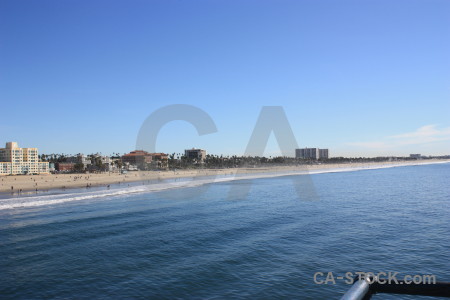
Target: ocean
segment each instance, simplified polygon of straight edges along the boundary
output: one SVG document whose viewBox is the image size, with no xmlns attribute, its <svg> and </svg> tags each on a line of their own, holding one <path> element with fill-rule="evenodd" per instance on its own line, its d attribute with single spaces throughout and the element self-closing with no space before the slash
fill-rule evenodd
<svg viewBox="0 0 450 300">
<path fill-rule="evenodd" d="M 322 285 L 314 282 L 314 274 L 332 272 L 335 276 L 343 276 L 348 272 L 396 272 L 413 275 L 434 274 L 438 281 L 450 281 L 450 164 L 431 164 L 427 165 L 311 174 L 310 178 L 317 196 L 313 199 L 301 199 L 293 185 L 302 175 L 278 176 L 255 176 L 251 179 L 227 180 L 211 183 L 205 179 L 191 182 L 160 182 L 150 189 L 138 185 L 108 190 L 78 191 L 0 200 L 0 299 L 126 299 L 135 298 L 158 299 L 339 299 L 351 286 L 342 280 Z M 372 299 L 418 299 L 410 296 L 375 295 Z M 249 191 L 246 195 L 228 192 L 240 189 Z"/>
</svg>

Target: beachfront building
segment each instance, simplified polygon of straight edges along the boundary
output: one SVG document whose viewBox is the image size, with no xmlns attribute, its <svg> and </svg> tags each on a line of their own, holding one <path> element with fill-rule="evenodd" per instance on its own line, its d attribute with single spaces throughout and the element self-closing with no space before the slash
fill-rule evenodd
<svg viewBox="0 0 450 300">
<path fill-rule="evenodd" d="M 0 175 L 7 175 L 30 174 L 49 174 L 49 162 L 40 162 L 38 156 L 38 148 L 19 148 L 17 142 L 7 142 L 5 148 L 0 148 Z"/>
<path fill-rule="evenodd" d="M 83 154 L 77 154 L 79 155 L 67 157 L 66 161 L 67 163 L 82 164 L 84 168 L 88 168 L 91 164 L 91 158 L 88 157 Z"/>
<path fill-rule="evenodd" d="M 191 148 L 193 149 L 189 149 L 185 150 L 185 156 L 190 159 L 193 159 L 197 161 L 203 162 L 206 158 L 206 150 Z"/>
<path fill-rule="evenodd" d="M 136 166 L 137 168 L 142 169 L 146 169 L 147 164 L 150 164 L 152 161 L 152 156 L 148 152 L 141 150 L 134 150 L 136 151 L 131 151 L 131 152 L 122 156 L 122 162 L 126 165 Z"/>
<path fill-rule="evenodd" d="M 103 156 L 97 153 L 98 154 L 83 155 L 85 154 L 78 154 L 74 156 L 69 156 L 62 161 L 65 163 L 70 163 L 74 165 L 73 171 L 81 172 L 82 171 L 99 172 L 106 171 L 113 171 L 115 167 L 112 159 L 108 156 Z M 69 169 L 65 169 L 62 171 L 70 171 Z"/>
<path fill-rule="evenodd" d="M 128 170 L 132 171 L 135 165 L 139 170 L 147 170 L 155 168 L 156 169 L 164 169 L 168 167 L 169 155 L 165 153 L 150 153 L 146 151 L 142 150 L 136 150 L 122 156 L 122 163 L 126 166 Z"/>
<path fill-rule="evenodd" d="M 322 159 L 328 159 L 329 157 L 329 151 L 328 149 L 310 148 L 299 148 L 301 149 L 296 149 L 295 156 L 296 158 L 305 159 L 311 159 L 315 160 Z"/>
<path fill-rule="evenodd" d="M 136 150 L 122 156 L 122 163 L 127 166 L 128 170 L 132 170 L 134 165 L 141 170 L 146 170 L 150 168 L 167 168 L 168 164 L 168 154 L 162 153 L 151 153 L 141 150 Z"/>
<path fill-rule="evenodd" d="M 162 153 L 150 153 L 150 154 L 152 157 L 152 167 L 160 169 L 164 169 L 168 168 L 168 154 Z"/>
<path fill-rule="evenodd" d="M 113 164 L 112 159 L 108 156 L 104 156 L 97 153 L 98 154 L 94 154 L 88 155 L 88 159 L 89 159 L 91 163 L 86 168 L 90 171 L 112 171 L 113 169 Z"/>
<path fill-rule="evenodd" d="M 75 167 L 76 163 L 68 162 L 57 162 L 55 165 L 55 170 L 59 172 L 67 173 L 69 172 L 73 172 L 75 171 Z"/>
</svg>

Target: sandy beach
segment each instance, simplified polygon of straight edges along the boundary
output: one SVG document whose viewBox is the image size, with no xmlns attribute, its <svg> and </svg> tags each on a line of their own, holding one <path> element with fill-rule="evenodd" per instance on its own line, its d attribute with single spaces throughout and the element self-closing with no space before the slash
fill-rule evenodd
<svg viewBox="0 0 450 300">
<path fill-rule="evenodd" d="M 17 193 L 29 191 L 44 191 L 54 189 L 76 188 L 106 186 L 113 184 L 125 184 L 133 182 L 146 182 L 147 184 L 152 181 L 159 180 L 179 178 L 186 178 L 200 176 L 213 176 L 243 174 L 270 173 L 307 172 L 313 173 L 318 171 L 368 168 L 391 167 L 426 164 L 450 162 L 447 160 L 426 160 L 422 161 L 407 161 L 385 162 L 332 164 L 293 166 L 265 167 L 257 168 L 204 169 L 194 169 L 171 171 L 143 171 L 129 172 L 126 174 L 110 173 L 94 174 L 57 174 L 35 175 L 26 175 L 4 176 L 0 177 L 0 193 Z"/>
</svg>

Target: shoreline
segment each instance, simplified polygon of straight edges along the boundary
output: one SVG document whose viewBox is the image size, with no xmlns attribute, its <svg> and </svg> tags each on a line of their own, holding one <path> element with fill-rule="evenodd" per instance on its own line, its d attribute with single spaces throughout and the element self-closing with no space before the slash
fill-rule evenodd
<svg viewBox="0 0 450 300">
<path fill-rule="evenodd" d="M 142 182 L 148 184 L 170 179 L 184 179 L 198 177 L 231 176 L 253 174 L 267 174 L 275 177 L 280 176 L 302 174 L 312 174 L 328 172 L 338 172 L 380 168 L 423 165 L 445 163 L 450 163 L 450 160 L 437 160 L 417 161 L 407 161 L 385 162 L 330 164 L 291 166 L 281 166 L 250 168 L 210 169 L 193 169 L 170 171 L 138 171 L 125 174 L 113 173 L 87 174 L 59 174 L 25 175 L 4 176 L 0 177 L 0 194 L 11 194 L 20 195 L 21 193 L 38 192 L 48 192 L 54 190 L 58 190 L 84 188 L 105 187 Z"/>
</svg>

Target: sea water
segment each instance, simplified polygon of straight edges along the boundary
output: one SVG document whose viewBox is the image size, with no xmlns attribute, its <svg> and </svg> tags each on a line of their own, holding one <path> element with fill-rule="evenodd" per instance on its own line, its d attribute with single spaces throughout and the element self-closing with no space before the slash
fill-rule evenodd
<svg viewBox="0 0 450 300">
<path fill-rule="evenodd" d="M 198 179 L 188 182 L 161 182 L 146 186 L 136 186 L 92 191 L 80 190 L 75 192 L 0 199 L 0 299 L 40 299 L 44 298 L 85 299 L 136 298 L 175 299 L 337 299 L 351 287 L 342 280 L 327 284 L 316 284 L 314 274 L 332 272 L 337 276 L 350 272 L 399 272 L 403 274 L 432 274 L 440 281 L 450 281 L 450 164 L 427 165 L 325 173 L 306 175 L 284 174 L 291 176 L 255 175 L 250 178 L 233 178 Z M 296 176 L 309 176 L 317 195 L 312 201 L 302 200 L 294 186 Z M 410 296 L 377 295 L 372 299 L 417 299 Z M 229 193 L 237 188 L 248 190 L 245 196 Z"/>
</svg>

